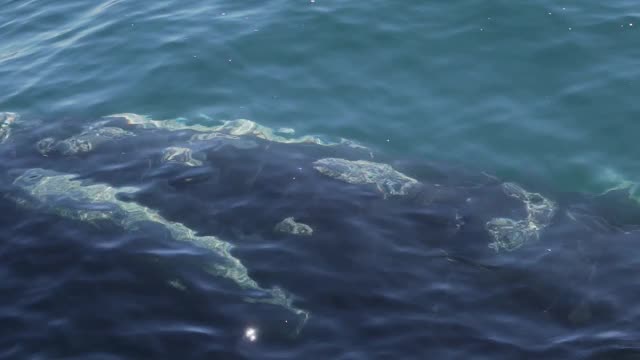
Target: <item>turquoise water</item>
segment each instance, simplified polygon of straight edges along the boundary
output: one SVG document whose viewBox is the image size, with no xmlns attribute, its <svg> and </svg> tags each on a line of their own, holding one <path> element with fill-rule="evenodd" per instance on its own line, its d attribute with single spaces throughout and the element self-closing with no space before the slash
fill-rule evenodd
<svg viewBox="0 0 640 360">
<path fill-rule="evenodd" d="M 440 359 L 638 359 L 640 312 L 635 248 L 640 238 L 640 208 L 616 192 L 593 197 L 613 188 L 625 188 L 640 200 L 636 138 L 640 131 L 640 9 L 632 1 L 532 2 L 496 1 L 425 2 L 265 1 L 24 1 L 10 0 L 0 3 L 0 121 L 7 121 L 7 111 L 21 114 L 0 151 L 0 359 L 83 358 L 422 359 L 427 356 Z M 24 170 L 37 167 L 74 175 L 104 187 L 137 187 L 109 203 L 72 198 L 70 190 L 35 198 L 43 203 L 32 208 L 15 180 L 31 181 Z M 296 134 L 278 133 L 281 139 L 312 134 L 328 140 L 351 139 L 369 149 L 265 141 L 264 132 L 194 144 L 192 124 L 212 126 L 241 117 L 274 129 L 293 128 Z M 393 178 L 371 183 L 320 174 L 314 163 L 328 157 L 391 163 L 397 174 L 378 164 L 376 170 Z M 177 119 L 177 129 L 138 126 L 117 118 L 108 124 L 132 134 L 114 140 L 94 137 L 99 118 L 114 113 L 148 114 L 152 119 Z M 217 237 L 234 247 L 230 254 L 214 255 L 187 241 L 173 242 L 170 223 L 181 223 L 181 234 Z M 224 281 L 203 269 L 228 255 L 237 258 L 251 281 Z M 514 219 L 519 235 L 501 240 L 525 241 L 512 251 L 490 249 L 491 229 L 504 230 L 505 219 Z M 141 210 L 112 216 L 127 201 L 165 218 L 164 227 L 136 226 L 127 216 L 140 216 Z M 167 146 L 191 146 L 197 167 L 164 163 Z M 307 238 L 274 232 L 274 225 L 289 216 L 314 228 Z M 90 152 L 69 155 L 64 138 L 95 141 Z M 301 309 L 312 315 L 293 336 L 296 318 L 290 310 Z M 82 218 L 84 213 L 111 220 L 107 225 Z M 274 307 L 258 301 L 285 294 Z M 52 136 L 51 148 L 33 146 Z"/>
<path fill-rule="evenodd" d="M 0 12 L 0 108 L 5 111 L 39 114 L 48 118 L 94 116 L 123 112 L 145 113 L 158 118 L 207 116 L 214 119 L 246 118 L 274 127 L 293 127 L 299 132 L 349 137 L 400 155 L 434 159 L 478 167 L 506 178 L 523 180 L 533 177 L 565 190 L 602 191 L 622 180 L 638 180 L 636 138 L 640 130 L 640 71 L 636 60 L 640 58 L 639 12 L 634 1 L 543 2 L 417 2 L 401 4 L 383 1 L 369 1 L 357 4 L 319 0 L 294 2 L 158 1 L 145 3 L 124 1 L 84 2 L 5 1 Z"/>
</svg>

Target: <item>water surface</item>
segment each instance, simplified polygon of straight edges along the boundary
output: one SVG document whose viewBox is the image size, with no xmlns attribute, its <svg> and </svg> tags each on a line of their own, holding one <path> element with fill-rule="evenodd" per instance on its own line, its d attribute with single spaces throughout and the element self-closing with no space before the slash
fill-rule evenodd
<svg viewBox="0 0 640 360">
<path fill-rule="evenodd" d="M 88 2 L 69 0 L 55 2 L 6 0 L 0 6 L 0 111 L 14 111 L 46 133 L 71 134 L 99 116 L 126 111 L 150 115 L 159 119 L 182 117 L 207 125 L 223 119 L 248 118 L 274 128 L 291 127 L 299 133 L 355 139 L 391 159 L 488 173 L 559 199 L 568 192 L 600 193 L 618 185 L 633 185 L 639 176 L 635 135 L 639 133 L 640 54 L 639 13 L 635 2 L 494 2 L 490 4 L 467 0 L 458 3 L 369 1 L 358 4 L 335 1 L 220 1 Z M 167 357 L 332 358 L 512 358 L 537 356 L 551 358 L 633 358 L 638 336 L 634 271 L 637 267 L 632 239 L 605 237 L 578 251 L 579 239 L 569 238 L 566 243 L 541 243 L 521 253 L 518 258 L 536 260 L 548 248 L 592 254 L 603 253 L 593 267 L 577 271 L 574 262 L 543 273 L 530 288 L 561 292 L 561 284 L 575 284 L 576 292 L 593 298 L 592 321 L 575 325 L 566 319 L 574 309 L 562 309 L 550 318 L 545 314 L 553 295 L 536 296 L 477 270 L 427 258 L 432 250 L 418 239 L 399 240 L 372 227 L 358 238 L 321 243 L 280 243 L 243 234 L 226 234 L 254 276 L 268 284 L 284 286 L 315 314 L 297 339 L 261 336 L 257 343 L 247 343 L 242 336 L 252 317 L 270 311 L 244 304 L 232 286 L 220 285 L 190 267 L 207 255 L 146 238 L 23 210 L 6 201 L 2 206 L 2 333 L 0 353 L 4 358 L 124 358 Z M 198 289 L 186 293 L 166 284 L 178 272 Z M 4 152 L 14 168 L 31 166 L 19 153 Z M 170 266 L 160 266 L 146 253 L 158 251 L 170 258 Z M 194 226 L 203 220 L 183 209 L 174 211 Z M 554 274 L 578 274 L 580 281 L 554 281 Z M 604 212 L 633 218 L 634 208 Z M 403 169 L 418 178 L 420 165 Z"/>
</svg>

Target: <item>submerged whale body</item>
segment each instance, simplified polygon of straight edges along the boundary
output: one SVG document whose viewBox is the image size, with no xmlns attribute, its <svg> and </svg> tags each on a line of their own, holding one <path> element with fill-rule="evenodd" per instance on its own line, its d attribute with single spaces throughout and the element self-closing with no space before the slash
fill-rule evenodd
<svg viewBox="0 0 640 360">
<path fill-rule="evenodd" d="M 583 319 L 588 307 L 581 296 L 551 285 L 528 267 L 533 258 L 552 269 L 563 263 L 574 265 L 566 276 L 588 283 L 595 280 L 584 269 L 592 266 L 594 257 L 585 250 L 584 243 L 600 240 L 603 233 L 621 236 L 633 230 L 632 225 L 615 223 L 589 199 L 579 197 L 570 203 L 546 194 L 529 191 L 517 184 L 488 178 L 481 182 L 473 180 L 438 181 L 413 175 L 408 171 L 373 156 L 371 150 L 344 139 L 332 141 L 313 136 L 293 137 L 245 120 L 226 122 L 218 126 L 193 125 L 181 120 L 160 121 L 133 114 L 112 115 L 88 125 L 78 133 L 43 135 L 38 139 L 22 140 L 13 132 L 22 164 L 34 165 L 11 179 L 16 191 L 9 197 L 26 206 L 80 221 L 110 223 L 129 232 L 144 224 L 163 228 L 175 239 L 208 249 L 216 255 L 207 269 L 212 275 L 227 277 L 241 288 L 263 295 L 252 299 L 285 308 L 300 317 L 303 324 L 308 313 L 294 306 L 290 297 L 278 288 L 265 289 L 250 277 L 247 268 L 231 252 L 231 242 L 255 238 L 277 241 L 295 241 L 298 246 L 327 246 L 341 249 L 344 257 L 339 271 L 354 271 L 353 259 L 366 241 L 358 242 L 366 234 L 375 234 L 391 245 L 418 242 L 451 263 L 483 269 L 509 282 L 524 281 L 535 285 L 532 296 L 566 299 L 567 305 L 561 308 L 565 318 Z M 581 239 L 574 258 L 559 257 L 552 250 L 572 237 Z"/>
<path fill-rule="evenodd" d="M 14 196 L 15 201 L 26 206 L 43 210 L 67 218 L 93 223 L 107 222 L 129 231 L 135 231 L 145 224 L 151 224 L 166 230 L 174 240 L 187 242 L 210 251 L 216 255 L 216 259 L 206 268 L 207 272 L 233 281 L 241 288 L 257 294 L 263 293 L 267 295 L 248 300 L 254 302 L 262 302 L 281 306 L 300 316 L 302 325 L 308 315 L 305 311 L 292 307 L 290 299 L 286 297 L 283 291 L 277 288 L 269 290 L 261 288 L 249 275 L 245 266 L 230 253 L 232 245 L 213 236 L 201 236 L 181 223 L 168 221 L 153 210 L 133 202 L 122 201 L 118 198 L 119 194 L 133 193 L 139 190 L 135 188 L 116 188 L 108 185 L 80 180 L 73 174 L 64 174 L 49 170 L 34 168 L 26 171 L 14 180 L 14 185 L 20 189 L 22 197 Z"/>
</svg>

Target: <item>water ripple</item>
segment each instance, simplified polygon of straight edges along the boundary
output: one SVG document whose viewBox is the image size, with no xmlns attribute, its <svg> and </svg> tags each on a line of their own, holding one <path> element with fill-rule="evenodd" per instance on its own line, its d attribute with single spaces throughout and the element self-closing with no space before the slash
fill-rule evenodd
<svg viewBox="0 0 640 360">
<path fill-rule="evenodd" d="M 33 142 L 49 132 L 67 136 L 97 116 L 125 111 L 152 114 L 160 118 L 208 116 L 213 119 L 253 118 L 274 128 L 290 127 L 304 133 L 353 138 L 391 157 L 448 163 L 549 189 L 597 193 L 637 181 L 638 83 L 640 13 L 632 1 L 561 3 L 546 1 L 533 3 L 417 2 L 403 6 L 380 0 L 357 3 L 318 1 L 159 1 L 143 3 L 113 0 L 94 2 L 4 1 L 0 15 L 0 110 L 42 116 L 29 132 Z M 164 216 L 185 219 L 194 229 L 233 240 L 234 254 L 250 264 L 251 276 L 269 286 L 280 286 L 296 294 L 295 301 L 313 314 L 298 339 L 284 334 L 283 314 L 241 302 L 242 294 L 230 284 L 213 282 L 195 265 L 207 262 L 205 251 L 164 241 L 159 233 L 146 237 L 91 227 L 19 209 L 1 199 L 0 286 L 0 358 L 324 358 L 347 359 L 396 358 L 636 358 L 640 308 L 633 274 L 640 264 L 634 253 L 636 235 L 583 240 L 552 233 L 554 240 L 497 260 L 456 258 L 443 250 L 445 235 L 426 233 L 415 222 L 434 214 L 394 212 L 369 189 L 324 184 L 312 189 L 290 188 L 297 196 L 309 196 L 309 207 L 320 208 L 303 221 L 323 223 L 334 213 L 348 213 L 331 229 L 315 229 L 318 239 L 281 237 L 252 228 L 272 228 L 272 217 L 293 207 L 296 198 L 284 196 L 275 203 L 257 195 L 237 198 L 223 193 L 204 199 L 180 191 L 149 200 L 144 194 L 163 181 L 161 175 L 146 173 L 140 199 L 175 204 Z M 157 149 L 139 148 L 100 168 L 85 164 L 86 176 L 110 175 L 125 186 L 140 180 L 127 177 L 129 170 L 145 167 Z M 37 165 L 39 160 L 27 159 L 34 150 L 18 147 L 3 153 L 2 164 L 13 173 Z M 258 342 L 242 340 L 248 325 L 259 328 Z M 64 168 L 81 162 L 75 159 L 55 165 Z M 406 228 L 404 239 L 388 230 Z M 245 211 L 261 217 L 238 218 Z M 344 201 L 346 192 L 359 202 Z"/>
</svg>

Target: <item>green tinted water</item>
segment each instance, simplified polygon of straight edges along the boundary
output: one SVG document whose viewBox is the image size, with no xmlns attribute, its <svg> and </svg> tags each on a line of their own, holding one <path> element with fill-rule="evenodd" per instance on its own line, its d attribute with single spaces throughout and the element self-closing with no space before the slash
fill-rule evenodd
<svg viewBox="0 0 640 360">
<path fill-rule="evenodd" d="M 51 119 L 94 117 L 119 112 L 137 112 L 159 118 L 184 117 L 222 119 L 247 118 L 272 127 L 291 127 L 302 133 L 349 137 L 400 157 L 427 158 L 471 166 L 517 181 L 542 181 L 560 189 L 599 192 L 625 181 L 640 180 L 635 139 L 640 132 L 640 66 L 640 13 L 635 2 L 512 2 L 398 2 L 372 1 L 356 3 L 337 1 L 175 1 L 134 2 L 113 0 L 100 2 L 69 1 L 55 2 L 35 1 L 5 1 L 0 12 L 0 110 L 39 115 Z"/>
</svg>

